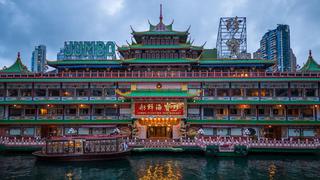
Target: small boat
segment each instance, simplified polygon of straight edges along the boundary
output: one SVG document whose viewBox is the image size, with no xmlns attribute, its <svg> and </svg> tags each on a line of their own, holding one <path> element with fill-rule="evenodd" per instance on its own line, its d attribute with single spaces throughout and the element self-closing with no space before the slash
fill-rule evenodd
<svg viewBox="0 0 320 180">
<path fill-rule="evenodd" d="M 130 150 L 126 142 L 126 137 L 120 136 L 89 136 L 87 137 L 80 137 L 58 138 L 53 138 L 46 140 L 46 143 L 44 147 L 41 151 L 37 151 L 33 153 L 37 158 L 38 160 L 55 161 L 91 161 L 112 159 L 123 158 L 130 154 Z"/>
</svg>

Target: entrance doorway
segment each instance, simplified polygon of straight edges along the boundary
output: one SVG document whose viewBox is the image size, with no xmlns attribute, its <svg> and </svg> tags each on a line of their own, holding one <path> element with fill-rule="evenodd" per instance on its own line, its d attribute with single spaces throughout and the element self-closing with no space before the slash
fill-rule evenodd
<svg viewBox="0 0 320 180">
<path fill-rule="evenodd" d="M 148 126 L 147 131 L 147 138 L 172 138 L 172 126 Z"/>
<path fill-rule="evenodd" d="M 264 130 L 265 134 L 264 136 L 265 138 L 276 139 L 278 140 L 281 139 L 281 127 L 277 126 L 267 126 L 269 127 L 265 127 Z"/>
<path fill-rule="evenodd" d="M 41 129 L 41 137 L 46 137 L 57 136 L 61 136 L 61 131 L 58 130 L 60 129 L 56 126 L 42 126 Z"/>
</svg>

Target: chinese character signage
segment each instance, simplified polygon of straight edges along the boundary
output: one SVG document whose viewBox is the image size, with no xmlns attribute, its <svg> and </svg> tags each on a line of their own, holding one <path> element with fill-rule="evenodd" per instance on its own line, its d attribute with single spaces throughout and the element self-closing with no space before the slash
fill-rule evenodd
<svg viewBox="0 0 320 180">
<path fill-rule="evenodd" d="M 180 102 L 166 102 L 150 103 L 140 102 L 134 104 L 134 115 L 139 116 L 143 116 L 143 115 L 147 116 L 158 115 L 171 115 L 184 116 L 185 112 L 185 110 L 184 103 Z"/>
<path fill-rule="evenodd" d="M 111 41 L 103 42 L 105 41 L 69 41 L 65 42 L 64 47 L 58 54 L 58 60 L 70 60 L 75 59 L 79 60 L 88 59 L 97 59 L 101 60 L 114 59 L 115 57 L 115 43 Z"/>
</svg>

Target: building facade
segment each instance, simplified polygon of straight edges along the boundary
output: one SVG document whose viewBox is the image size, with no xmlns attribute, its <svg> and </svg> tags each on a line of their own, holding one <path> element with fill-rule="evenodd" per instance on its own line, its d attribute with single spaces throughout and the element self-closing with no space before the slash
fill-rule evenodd
<svg viewBox="0 0 320 180">
<path fill-rule="evenodd" d="M 32 52 L 32 56 L 31 63 L 32 61 L 31 68 L 32 72 L 38 73 L 42 73 L 46 71 L 47 70 L 46 61 L 46 46 L 44 45 L 38 45 L 40 46 L 36 46 L 34 51 Z"/>
<path fill-rule="evenodd" d="M 197 46 L 188 41 L 189 30 L 179 31 L 173 29 L 173 24 L 164 25 L 162 15 L 160 15 L 160 22 L 155 25 L 149 23 L 149 29 L 141 32 L 132 29 L 133 42 L 117 48 L 123 59 L 111 60 L 69 60 L 49 61 L 48 65 L 59 70 L 54 73 L 35 74 L 28 71 L 23 65 L 19 56 L 14 64 L 8 68 L 0 71 L 0 136 L 32 137 L 68 136 L 110 134 L 114 128 L 120 129 L 121 133 L 137 139 L 162 138 L 172 139 L 193 138 L 199 129 L 203 130 L 205 136 L 268 138 L 277 139 L 304 138 L 314 138 L 320 136 L 320 73 L 320 68 L 310 55 L 304 71 L 291 74 L 266 72 L 266 69 L 276 64 L 273 60 L 253 59 L 218 59 L 216 53 L 216 49 L 206 49 L 202 46 Z"/>
<path fill-rule="evenodd" d="M 260 42 L 260 47 L 258 51 L 257 51 L 259 55 L 260 52 L 260 57 L 263 59 L 274 60 L 276 63 L 274 67 L 273 66 L 273 71 L 287 72 L 294 71 L 295 71 L 296 67 L 295 68 L 296 60 L 292 50 L 290 46 L 290 29 L 288 25 L 285 25 L 279 24 L 276 29 L 268 31 L 269 32 L 265 33 Z"/>
</svg>

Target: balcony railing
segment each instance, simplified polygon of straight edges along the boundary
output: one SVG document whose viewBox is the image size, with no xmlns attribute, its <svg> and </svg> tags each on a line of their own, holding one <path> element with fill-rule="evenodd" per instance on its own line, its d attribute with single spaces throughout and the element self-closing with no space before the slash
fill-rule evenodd
<svg viewBox="0 0 320 180">
<path fill-rule="evenodd" d="M 268 78 L 273 77 L 278 78 L 276 77 L 291 78 L 315 78 L 320 77 L 320 73 L 308 72 L 309 73 L 299 72 L 220 72 L 198 71 L 175 71 L 171 72 L 163 71 L 154 71 L 150 72 L 144 71 L 115 71 L 109 72 L 105 71 L 101 72 L 89 71 L 82 72 L 72 72 L 50 73 L 24 74 L 18 74 L 0 73 L 0 79 L 3 78 L 237 78 L 241 77 L 250 78 Z"/>
</svg>

